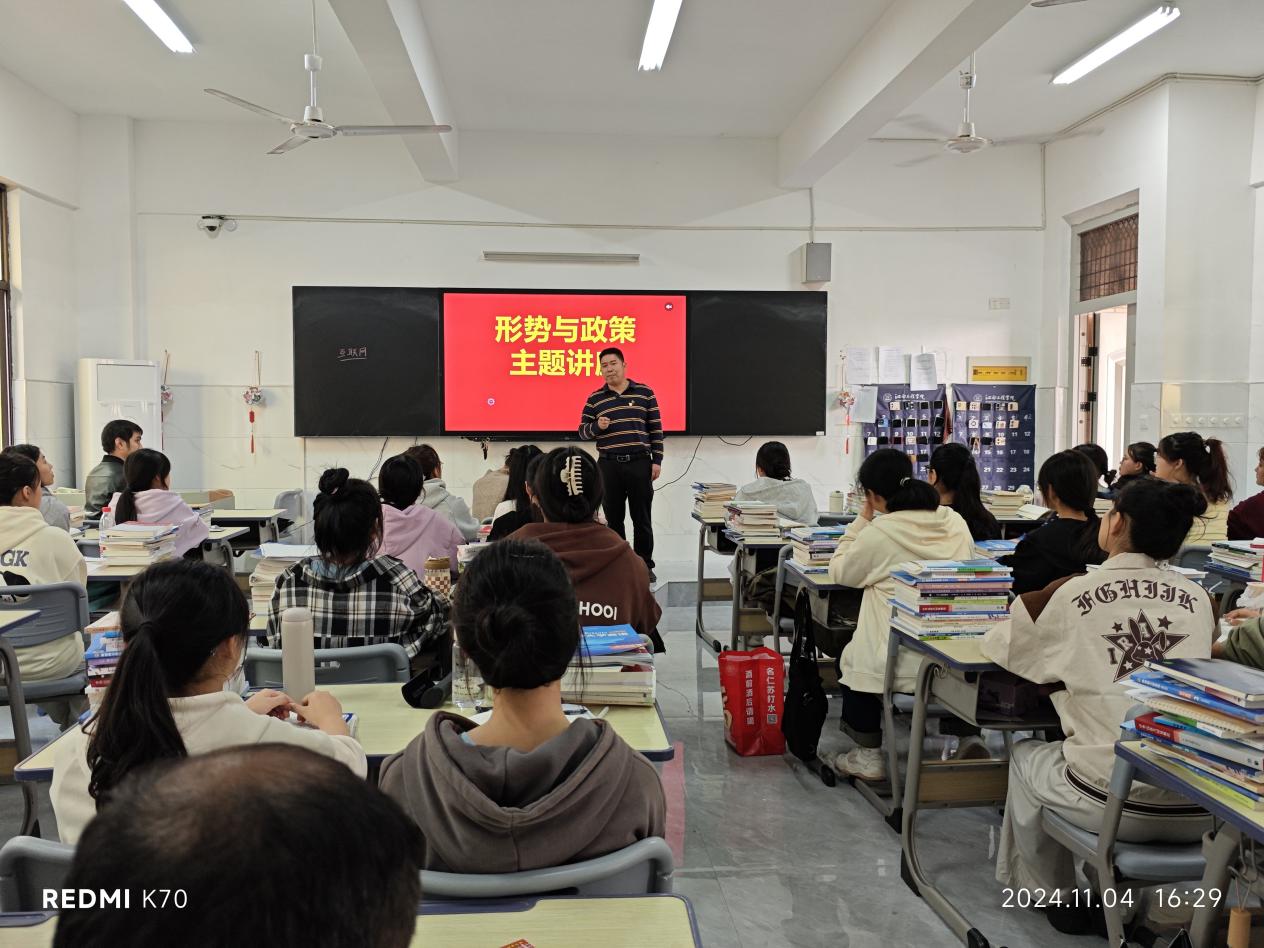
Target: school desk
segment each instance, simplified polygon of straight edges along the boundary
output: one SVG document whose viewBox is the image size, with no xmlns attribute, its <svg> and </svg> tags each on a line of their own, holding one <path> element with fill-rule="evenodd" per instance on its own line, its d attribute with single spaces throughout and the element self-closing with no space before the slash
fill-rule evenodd
<svg viewBox="0 0 1264 948">
<path fill-rule="evenodd" d="M 725 518 L 704 518 L 695 512 L 691 517 L 700 524 L 697 555 L 696 608 L 695 632 L 697 636 L 717 653 L 724 649 L 720 640 L 706 630 L 703 617 L 703 604 L 709 602 L 730 601 L 735 594 L 728 578 L 704 578 L 705 557 L 708 550 L 725 555 L 731 555 L 732 551 L 721 547 L 720 539 L 725 525 Z"/>
<path fill-rule="evenodd" d="M 208 538 L 201 543 L 205 560 L 231 569 L 233 562 L 233 549 L 231 541 L 249 533 L 249 527 L 210 526 Z M 94 527 L 83 531 L 76 539 L 77 544 L 85 557 L 100 558 L 99 530 Z"/>
<path fill-rule="evenodd" d="M 737 649 L 742 645 L 741 639 L 752 633 L 761 637 L 767 632 L 767 619 L 761 610 L 743 610 L 742 593 L 746 577 L 755 574 L 758 555 L 761 551 L 779 551 L 790 546 L 790 541 L 781 537 L 745 537 L 736 531 L 725 529 L 722 534 L 734 547 L 736 581 L 731 582 L 731 633 L 729 649 Z"/>
<path fill-rule="evenodd" d="M 279 518 L 287 511 L 279 508 L 268 508 L 266 509 L 217 509 L 213 511 L 211 519 L 214 524 L 229 526 L 245 526 L 248 530 L 253 529 L 258 531 L 259 543 L 280 541 Z"/>
<path fill-rule="evenodd" d="M 1235 594 L 1239 594 L 1246 589 L 1247 581 L 1238 575 L 1227 570 L 1219 564 L 1208 558 L 1203 567 L 1209 578 L 1214 577 L 1217 581 L 1208 591 L 1220 591 L 1219 607 L 1221 616 L 1228 611 Z"/>
<path fill-rule="evenodd" d="M 36 619 L 41 614 L 41 610 L 35 609 L 14 609 L 10 610 L 0 610 L 0 635 Z"/>
</svg>

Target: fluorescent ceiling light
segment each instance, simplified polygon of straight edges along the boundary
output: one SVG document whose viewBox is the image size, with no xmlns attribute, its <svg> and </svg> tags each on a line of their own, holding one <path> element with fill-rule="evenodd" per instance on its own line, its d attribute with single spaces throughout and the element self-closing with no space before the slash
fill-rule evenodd
<svg viewBox="0 0 1264 948">
<path fill-rule="evenodd" d="M 171 51 L 179 53 L 194 53 L 193 46 L 167 14 L 155 0 L 123 0 L 132 10 Z"/>
<path fill-rule="evenodd" d="M 650 71 L 657 70 L 662 67 L 667 49 L 670 43 L 680 8 L 683 0 L 654 0 L 646 31 L 638 69 Z"/>
<path fill-rule="evenodd" d="M 1052 84 L 1068 84 L 1077 80 L 1175 20 L 1181 14 L 1175 5 L 1164 4 L 1143 19 L 1104 43 L 1053 77 Z"/>
</svg>

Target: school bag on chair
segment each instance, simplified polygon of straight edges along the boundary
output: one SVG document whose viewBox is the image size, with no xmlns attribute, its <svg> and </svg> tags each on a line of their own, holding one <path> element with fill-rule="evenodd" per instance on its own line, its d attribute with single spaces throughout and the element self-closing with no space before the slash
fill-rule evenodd
<svg viewBox="0 0 1264 948">
<path fill-rule="evenodd" d="M 797 629 L 788 664 L 789 670 L 782 725 L 782 729 L 788 750 L 801 760 L 807 762 L 815 759 L 822 728 L 828 712 L 828 699 L 821 681 L 815 656 L 816 651 L 813 624 L 810 620 Z"/>
</svg>

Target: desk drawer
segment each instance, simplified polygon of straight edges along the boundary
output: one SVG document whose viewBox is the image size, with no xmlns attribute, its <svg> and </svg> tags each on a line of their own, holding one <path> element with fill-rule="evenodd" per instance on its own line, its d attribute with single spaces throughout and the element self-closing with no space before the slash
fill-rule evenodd
<svg viewBox="0 0 1264 948">
<path fill-rule="evenodd" d="M 733 591 L 731 581 L 727 578 L 705 578 L 702 583 L 701 601 L 731 601 Z"/>
<path fill-rule="evenodd" d="M 918 796 L 920 804 L 930 806 L 970 805 L 995 801 L 1000 803 L 1006 799 L 1009 761 L 966 760 L 962 761 L 925 761 L 922 765 Z"/>
</svg>

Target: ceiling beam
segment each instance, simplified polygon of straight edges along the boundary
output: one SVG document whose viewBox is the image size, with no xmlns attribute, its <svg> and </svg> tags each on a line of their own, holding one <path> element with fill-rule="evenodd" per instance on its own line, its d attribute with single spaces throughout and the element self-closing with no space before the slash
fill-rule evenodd
<svg viewBox="0 0 1264 948">
<path fill-rule="evenodd" d="M 330 0 L 333 9 L 366 70 L 392 122 L 399 124 L 454 124 L 434 49 L 417 0 Z M 424 178 L 429 181 L 452 181 L 458 178 L 457 146 L 458 136 L 455 130 L 447 133 L 402 136 L 402 140 Z"/>
<path fill-rule="evenodd" d="M 894 0 L 879 21 L 871 28 L 779 137 L 779 176 L 782 187 L 810 187 L 862 143 L 907 108 L 972 53 L 1024 7 L 1029 0 Z"/>
</svg>

